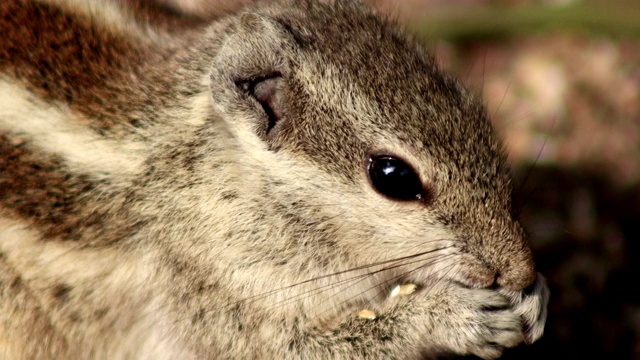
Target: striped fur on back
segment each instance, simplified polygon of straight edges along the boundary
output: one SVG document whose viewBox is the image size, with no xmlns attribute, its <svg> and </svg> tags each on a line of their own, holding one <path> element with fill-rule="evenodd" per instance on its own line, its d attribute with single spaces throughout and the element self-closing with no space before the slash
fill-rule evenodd
<svg viewBox="0 0 640 360">
<path fill-rule="evenodd" d="M 179 89 L 166 86 L 175 74 L 174 54 L 205 25 L 202 19 L 184 16 L 150 2 L 130 3 L 124 8 L 114 1 L 43 0 L 39 1 L 8 0 L 0 2 L 0 289 L 0 358 L 114 358 L 147 356 L 171 358 L 181 352 L 144 348 L 152 330 L 144 329 L 137 345 L 131 324 L 141 320 L 122 321 L 121 331 L 131 337 L 132 344 L 106 345 L 123 341 L 112 334 L 114 325 L 91 325 L 94 321 L 111 317 L 116 321 L 123 314 L 110 309 L 119 302 L 130 303 L 131 295 L 116 295 L 131 292 L 132 278 L 113 276 L 113 265 L 90 269 L 106 259 L 120 266 L 127 262 L 110 250 L 132 236 L 145 218 L 126 220 L 130 211 L 125 204 L 134 200 L 131 189 L 136 178 L 146 171 L 145 159 L 153 143 L 154 126 L 170 102 L 191 96 L 198 89 Z M 112 277 L 111 286 L 120 290 L 96 290 L 95 300 L 90 298 L 85 271 L 97 277 Z M 78 302 L 94 303 L 100 314 L 85 314 L 71 311 L 75 295 Z M 87 334 L 70 333 L 62 329 L 80 319 L 90 325 L 80 326 Z M 92 338 L 108 337 L 93 344 L 87 344 Z M 100 306 L 107 299 L 114 303 Z M 140 300 L 148 296 L 140 292 Z"/>
</svg>

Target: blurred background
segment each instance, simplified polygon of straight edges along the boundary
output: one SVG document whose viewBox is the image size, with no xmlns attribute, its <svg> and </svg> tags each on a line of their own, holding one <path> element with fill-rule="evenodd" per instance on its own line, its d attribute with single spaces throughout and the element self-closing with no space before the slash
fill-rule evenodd
<svg viewBox="0 0 640 360">
<path fill-rule="evenodd" d="M 640 206 L 640 1 L 572 0 L 371 0 L 374 5 L 398 19 L 434 49 L 442 67 L 452 72 L 483 97 L 490 115 L 505 142 L 517 180 L 515 196 L 536 257 L 537 267 L 548 279 L 551 291 L 547 328 L 543 339 L 533 345 L 506 352 L 507 359 L 537 359 L 546 356 L 563 359 L 597 358 L 618 359 L 640 359 L 640 277 Z"/>
</svg>

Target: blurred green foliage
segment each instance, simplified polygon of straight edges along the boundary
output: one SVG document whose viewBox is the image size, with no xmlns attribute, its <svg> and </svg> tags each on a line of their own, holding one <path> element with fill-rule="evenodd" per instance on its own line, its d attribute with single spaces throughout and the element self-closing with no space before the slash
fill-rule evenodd
<svg viewBox="0 0 640 360">
<path fill-rule="evenodd" d="M 409 20 L 412 27 L 422 36 L 448 40 L 456 43 L 491 39 L 516 37 L 520 35 L 557 31 L 577 31 L 592 35 L 604 35 L 616 38 L 640 39 L 640 1 L 632 0 L 628 1 L 595 1 L 587 2 L 575 1 L 565 5 L 551 4 L 501 5 L 503 4 L 450 5 Z"/>
</svg>

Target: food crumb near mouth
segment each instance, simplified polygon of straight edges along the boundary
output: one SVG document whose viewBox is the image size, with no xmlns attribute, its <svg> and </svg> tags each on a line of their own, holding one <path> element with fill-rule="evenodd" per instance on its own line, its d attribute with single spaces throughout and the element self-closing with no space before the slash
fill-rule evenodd
<svg viewBox="0 0 640 360">
<path fill-rule="evenodd" d="M 392 289 L 390 294 L 390 298 L 393 298 L 397 296 L 404 296 L 412 294 L 417 289 L 417 285 L 413 284 L 406 284 L 402 285 L 397 285 Z"/>
<path fill-rule="evenodd" d="M 376 314 L 372 311 L 364 309 L 358 313 L 358 317 L 362 319 L 370 320 L 374 320 L 376 318 Z"/>
</svg>

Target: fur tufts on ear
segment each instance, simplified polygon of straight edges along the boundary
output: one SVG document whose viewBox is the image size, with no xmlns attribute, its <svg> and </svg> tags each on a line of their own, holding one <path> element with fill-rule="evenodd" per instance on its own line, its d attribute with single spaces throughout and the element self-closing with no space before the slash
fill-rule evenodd
<svg viewBox="0 0 640 360">
<path fill-rule="evenodd" d="M 254 13 L 246 13 L 241 16 L 240 21 L 240 29 L 244 30 L 251 33 L 266 31 L 268 31 L 271 26 L 276 26 L 279 25 L 269 18 L 265 16 Z"/>
</svg>

